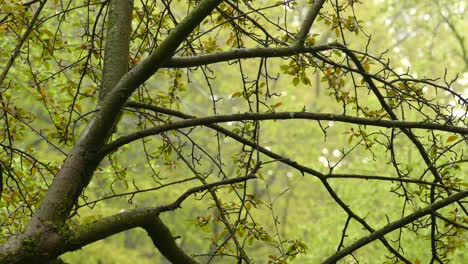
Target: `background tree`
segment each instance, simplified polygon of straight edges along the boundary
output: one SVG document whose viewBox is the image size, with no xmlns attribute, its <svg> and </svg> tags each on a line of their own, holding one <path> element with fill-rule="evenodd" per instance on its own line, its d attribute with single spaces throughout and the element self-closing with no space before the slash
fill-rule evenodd
<svg viewBox="0 0 468 264">
<path fill-rule="evenodd" d="M 5 37 L 1 52 L 0 98 L 2 125 L 0 162 L 2 179 L 2 230 L 1 263 L 55 262 L 74 258 L 67 253 L 137 227 L 145 231 L 154 245 L 170 263 L 251 262 L 284 263 L 295 260 L 329 263 L 367 259 L 395 263 L 441 263 L 463 259 L 462 245 L 468 220 L 463 200 L 468 194 L 466 189 L 467 99 L 466 77 L 461 81 L 455 72 L 466 70 L 463 14 L 466 6 L 450 1 L 367 3 L 355 1 L 234 1 L 230 0 L 172 1 L 40 1 L 1 3 L 0 30 Z M 423 63 L 410 68 L 412 60 L 427 59 L 424 50 L 437 51 L 438 41 L 416 46 L 417 36 L 441 26 L 447 34 L 433 34 L 433 39 L 454 38 L 446 51 L 429 55 L 430 69 Z M 125 232 L 124 245 L 140 259 L 156 257 L 137 234 Z M 371 36 L 370 31 L 388 26 L 390 35 Z M 390 17 L 370 15 L 366 10 L 378 8 Z M 441 59 L 450 66 L 450 71 L 432 63 Z M 419 27 L 420 21 L 432 21 L 436 26 Z M 394 64 L 392 59 L 413 48 L 404 56 Z M 450 61 L 439 54 L 451 54 Z M 419 77 L 429 74 L 443 78 Z"/>
</svg>

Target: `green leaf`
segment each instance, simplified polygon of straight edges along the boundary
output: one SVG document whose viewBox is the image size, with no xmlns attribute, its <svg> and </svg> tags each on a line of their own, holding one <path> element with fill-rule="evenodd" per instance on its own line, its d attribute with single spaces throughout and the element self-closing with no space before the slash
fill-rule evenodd
<svg viewBox="0 0 468 264">
<path fill-rule="evenodd" d="M 436 156 L 438 148 L 437 146 L 433 146 L 433 148 L 432 146 L 429 152 L 429 155 L 431 158 Z"/>
<path fill-rule="evenodd" d="M 300 80 L 298 77 L 295 77 L 293 80 L 293 85 L 296 86 L 299 84 Z"/>
<path fill-rule="evenodd" d="M 273 105 L 270 105 L 270 107 L 273 111 L 274 110 L 283 104 L 281 103 L 283 102 L 280 102 Z"/>
<path fill-rule="evenodd" d="M 454 141 L 459 138 L 458 137 L 457 135 L 456 135 L 453 135 L 449 136 L 446 142 L 448 142 L 446 143 Z"/>
<path fill-rule="evenodd" d="M 231 97 L 231 98 L 240 97 L 242 96 L 242 92 L 236 92 L 232 94 Z"/>
<path fill-rule="evenodd" d="M 281 65 L 280 68 L 282 71 L 287 72 L 289 71 L 290 66 L 288 65 Z"/>
</svg>

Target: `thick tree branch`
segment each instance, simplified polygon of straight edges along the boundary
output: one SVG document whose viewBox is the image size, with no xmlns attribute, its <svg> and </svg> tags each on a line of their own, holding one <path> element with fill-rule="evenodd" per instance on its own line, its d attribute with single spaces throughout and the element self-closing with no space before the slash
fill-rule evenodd
<svg viewBox="0 0 468 264">
<path fill-rule="evenodd" d="M 90 146 L 96 146 L 100 148 L 107 138 L 106 135 L 111 128 L 117 118 L 119 113 L 129 96 L 142 84 L 147 80 L 168 60 L 172 57 L 176 50 L 180 45 L 188 36 L 213 10 L 222 1 L 216 0 L 203 0 L 179 23 L 159 45 L 153 53 L 139 63 L 126 74 L 103 100 L 100 110 L 96 116 L 89 124 L 82 137 L 86 137 L 85 143 Z"/>
<path fill-rule="evenodd" d="M 314 0 L 313 4 L 311 6 L 308 11 L 305 19 L 302 24 L 298 34 L 296 42 L 295 41 L 294 46 L 300 47 L 304 45 L 304 41 L 305 41 L 310 30 L 319 13 L 320 10 L 323 6 L 326 1 L 327 0 Z"/>
<path fill-rule="evenodd" d="M 332 49 L 335 47 L 328 45 L 318 45 L 311 47 L 292 47 L 294 46 L 277 48 L 247 48 L 235 49 L 227 51 L 187 57 L 174 57 L 163 64 L 161 67 L 166 68 L 182 68 L 193 67 L 217 63 L 232 60 L 252 58 L 264 58 L 283 57 L 287 57 L 303 53 L 312 53 Z"/>
<path fill-rule="evenodd" d="M 323 113 L 295 112 L 274 112 L 272 113 L 249 113 L 211 116 L 184 120 L 142 130 L 126 136 L 121 137 L 103 147 L 101 155 L 105 155 L 115 150 L 124 145 L 145 137 L 176 129 L 192 127 L 201 125 L 205 126 L 210 124 L 235 121 L 258 120 L 275 120 L 298 119 L 304 119 L 322 121 L 337 121 L 347 123 L 373 126 L 378 127 L 392 128 L 409 129 L 413 128 L 422 129 L 430 129 L 456 133 L 464 135 L 468 135 L 468 128 L 425 122 L 415 122 L 366 118 L 338 115 Z"/>
<path fill-rule="evenodd" d="M 197 264 L 198 262 L 188 255 L 176 244 L 175 239 L 172 235 L 168 227 L 163 223 L 159 217 L 156 218 L 149 221 L 142 226 L 148 234 L 156 248 L 159 250 L 163 256 L 172 263 Z"/>
<path fill-rule="evenodd" d="M 26 236 L 37 241 L 29 251 L 46 259 L 54 259 L 63 242 L 60 234 L 64 223 L 82 191 L 86 187 L 103 156 L 99 156 L 100 148 L 105 144 L 122 109 L 127 99 L 139 85 L 143 83 L 155 73 L 165 61 L 172 57 L 175 51 L 188 36 L 221 1 L 217 0 L 202 0 L 169 34 L 159 45 L 154 52 L 138 64 L 120 80 L 114 88 L 105 96 L 100 109 L 85 129 L 50 186 L 39 208 L 34 214 L 25 231 Z M 22 242 L 13 240 L 0 247 L 0 263 L 26 262 L 21 260 Z M 10 254 L 3 254 L 6 250 Z M 10 258 L 13 254 L 15 258 Z"/>
<path fill-rule="evenodd" d="M 387 234 L 412 222 L 420 218 L 430 214 L 444 207 L 454 203 L 463 199 L 468 196 L 468 190 L 464 190 L 437 202 L 431 205 L 398 220 L 389 224 L 367 236 L 360 239 L 350 246 L 346 248 L 339 251 L 324 261 L 323 264 L 330 264 L 335 263 L 347 255 L 364 246 L 380 238 L 382 238 Z"/>
<path fill-rule="evenodd" d="M 263 48 L 245 48 L 213 53 L 186 57 L 174 57 L 160 67 L 165 68 L 188 68 L 212 64 L 234 60 L 254 58 L 270 58 L 289 57 L 294 55 L 310 53 L 315 54 L 318 52 L 335 49 L 346 50 L 351 53 L 357 53 L 357 52 L 337 43 L 331 44 L 317 45 L 310 47 L 289 47 L 273 48 L 269 47 Z M 320 60 L 335 67 L 339 67 L 347 71 L 356 73 L 368 78 L 367 80 L 375 80 L 387 85 L 392 86 L 392 81 L 387 81 L 374 75 L 368 73 L 359 69 L 349 67 L 332 61 L 322 56 L 315 56 Z M 447 88 L 424 79 L 419 80 L 399 77 L 394 81 L 408 81 L 421 83 L 442 89 L 453 95 L 463 102 L 466 102 L 466 99 Z M 359 55 L 363 55 L 361 52 Z"/>
<path fill-rule="evenodd" d="M 172 203 L 167 205 L 149 208 L 142 208 L 124 212 L 107 217 L 102 218 L 94 222 L 79 227 L 73 231 L 73 234 L 69 240 L 64 252 L 78 249 L 84 246 L 118 233 L 130 229 L 143 226 L 163 212 L 172 211 L 181 207 L 181 205 L 190 195 L 220 186 L 242 182 L 256 178 L 254 170 L 253 172 L 246 176 L 224 180 L 195 187 L 188 190 L 178 197 L 177 200 Z"/>
<path fill-rule="evenodd" d="M 132 16 L 133 10 L 133 0 L 114 0 L 109 2 L 108 29 L 106 39 L 103 75 L 99 95 L 100 100 L 102 100 L 108 92 L 112 89 L 128 70 L 129 45 L 130 41 Z"/>
</svg>

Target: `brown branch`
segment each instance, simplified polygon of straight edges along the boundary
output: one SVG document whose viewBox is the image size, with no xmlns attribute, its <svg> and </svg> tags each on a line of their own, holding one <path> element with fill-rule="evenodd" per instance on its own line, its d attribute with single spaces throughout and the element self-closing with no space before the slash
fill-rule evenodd
<svg viewBox="0 0 468 264">
<path fill-rule="evenodd" d="M 139 139 L 149 136 L 172 130 L 197 126 L 204 126 L 216 123 L 230 122 L 235 121 L 258 120 L 276 120 L 299 119 L 303 119 L 321 121 L 337 121 L 347 123 L 374 126 L 378 127 L 408 129 L 412 128 L 437 130 L 451 132 L 466 135 L 468 134 L 468 128 L 425 122 L 414 122 L 393 120 L 375 119 L 347 116 L 324 113 L 294 112 L 276 112 L 271 113 L 249 113 L 226 115 L 219 115 L 183 120 L 155 127 L 142 130 L 119 138 L 104 146 L 101 151 L 101 155 L 106 155 L 111 152 L 116 150 L 120 147 Z"/>
<path fill-rule="evenodd" d="M 391 223 L 378 230 L 367 236 L 360 239 L 348 247 L 341 250 L 336 253 L 325 260 L 322 264 L 330 264 L 334 263 L 358 249 L 376 240 L 377 239 L 382 238 L 387 234 L 412 222 L 420 218 L 430 214 L 444 207 L 454 203 L 463 199 L 468 196 L 468 190 L 464 190 L 437 202 L 430 205 L 409 215 Z"/>
<path fill-rule="evenodd" d="M 322 183 L 330 195 L 335 201 L 348 215 L 350 217 L 354 219 L 358 222 L 367 230 L 371 233 L 375 232 L 375 230 L 367 223 L 365 219 L 359 216 L 351 210 L 351 208 L 347 205 L 345 203 L 338 195 L 328 182 L 327 183 L 326 179 L 322 179 Z M 375 238 L 378 239 L 387 249 L 402 261 L 407 264 L 411 264 L 412 263 L 408 260 L 390 245 L 390 244 L 386 239 L 386 238 L 382 236 L 383 237 L 379 237 Z"/>
<path fill-rule="evenodd" d="M 221 52 L 217 52 L 209 54 L 186 57 L 174 57 L 163 64 L 161 67 L 166 68 L 183 68 L 194 67 L 228 61 L 231 60 L 254 58 L 287 57 L 303 53 L 309 53 L 322 51 L 332 49 L 333 47 L 329 45 L 318 45 L 311 47 L 292 47 L 294 46 L 277 48 L 245 48 L 237 49 Z"/>
<path fill-rule="evenodd" d="M 420 180 L 408 178 L 399 178 L 384 176 L 370 175 L 366 175 L 344 174 L 331 174 L 329 175 L 325 175 L 326 180 L 327 179 L 354 179 L 375 180 L 383 181 L 400 182 L 413 183 L 423 185 L 433 186 L 441 188 L 448 188 L 454 191 L 460 191 L 460 189 L 449 187 L 442 184 Z"/>
<path fill-rule="evenodd" d="M 265 148 L 223 127 L 216 124 L 210 124 L 206 126 L 245 145 L 249 146 L 254 149 L 259 150 L 260 152 L 273 159 L 290 166 L 298 170 L 302 173 L 306 173 L 320 178 L 324 176 L 323 174 L 311 168 L 302 165 L 290 159 L 280 155 Z M 146 109 L 156 112 L 174 116 L 185 119 L 189 119 L 196 118 L 196 116 L 188 115 L 182 112 L 153 105 L 144 103 L 134 102 L 127 102 L 126 106 L 130 107 Z"/>
<path fill-rule="evenodd" d="M 152 219 L 143 225 L 142 227 L 148 234 L 152 241 L 154 245 L 166 259 L 173 263 L 193 264 L 197 264 L 198 262 L 188 255 L 176 244 L 175 239 L 172 235 L 168 227 L 163 223 L 159 217 L 154 218 L 156 219 Z"/>
<path fill-rule="evenodd" d="M 105 53 L 102 80 L 99 92 L 99 99 L 102 100 L 111 90 L 128 70 L 129 60 L 129 52 L 130 38 L 132 30 L 131 26 L 133 9 L 133 1 L 109 1 L 108 27 L 105 48 Z"/>
<path fill-rule="evenodd" d="M 237 183 L 257 178 L 255 175 L 256 171 L 252 171 L 249 175 L 220 181 L 203 185 L 189 189 L 177 198 L 173 203 L 166 205 L 148 208 L 142 208 L 124 212 L 102 218 L 91 223 L 77 227 L 75 230 L 72 230 L 72 234 L 67 244 L 63 249 L 64 252 L 76 250 L 84 246 L 118 233 L 137 227 L 142 227 L 148 224 L 151 219 L 158 217 L 160 213 L 175 210 L 181 207 L 181 205 L 190 195 L 210 189 L 215 187 Z"/>
<path fill-rule="evenodd" d="M 294 44 L 295 46 L 299 47 L 303 46 L 311 27 L 316 19 L 318 15 L 320 10 L 323 6 L 326 1 L 327 0 L 315 0 L 311 6 L 308 11 L 305 19 L 301 26 L 301 27 L 297 36 L 297 40 Z"/>
</svg>

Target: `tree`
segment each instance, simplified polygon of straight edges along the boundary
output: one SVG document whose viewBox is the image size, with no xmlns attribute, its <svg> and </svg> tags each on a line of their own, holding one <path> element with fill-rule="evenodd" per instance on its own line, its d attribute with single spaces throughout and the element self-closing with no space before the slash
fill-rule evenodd
<svg viewBox="0 0 468 264">
<path fill-rule="evenodd" d="M 315 181 L 305 189 L 323 188 L 345 217 L 336 250 L 323 259 L 323 263 L 334 263 L 377 240 L 386 249 L 390 262 L 420 262 L 418 255 L 404 250 L 406 238 L 421 240 L 429 238 L 430 263 L 446 263 L 463 241 L 468 219 L 463 199 L 468 195 L 465 183 L 468 103 L 459 83 L 447 73 L 442 79 L 417 78 L 408 71 L 396 71 L 384 54 L 371 55 L 367 49 L 372 43 L 354 10 L 367 7 L 355 1 L 230 1 L 207 0 L 193 1 L 89 1 L 85 2 L 36 0 L 25 3 L 3 3 L 0 29 L 8 41 L 1 53 L 10 55 L 2 63 L 1 83 L 2 127 L 1 145 L 3 244 L 0 248 L 0 263 L 55 262 L 63 254 L 129 229 L 140 228 L 145 230 L 156 248 L 172 263 L 208 262 L 222 257 L 230 262 L 253 263 L 252 247 L 270 247 L 275 254 L 260 256 L 272 263 L 285 263 L 308 251 L 307 246 L 301 239 L 283 238 L 278 230 L 280 220 L 275 214 L 276 198 L 271 196 L 274 184 L 288 179 L 270 176 L 269 169 L 284 165 Z M 204 207 L 214 212 L 196 218 L 195 225 L 207 230 L 211 238 L 209 252 L 184 252 L 163 220 L 164 214 L 179 210 L 183 203 L 196 203 L 197 199 L 204 200 Z M 341 195 L 339 189 L 353 180 L 384 184 L 401 204 L 394 210 L 378 215 L 378 221 L 370 219 Z M 113 211 L 101 217 L 94 206 L 124 196 L 131 205 L 120 212 Z M 307 151 L 322 138 L 337 144 L 335 159 L 322 156 L 317 163 L 317 151 Z M 314 98 L 311 105 L 298 105 L 287 96 L 278 96 L 275 84 L 293 86 L 297 97 Z M 137 203 L 137 198 L 162 189 L 179 191 L 178 197 L 161 195 Z M 223 69 L 239 74 L 236 83 L 228 77 L 215 87 L 215 79 Z M 263 227 L 266 218 L 256 210 L 268 211 L 273 228 Z M 451 24 L 463 51 L 461 31 Z M 90 211 L 96 215 L 88 221 L 80 215 Z M 375 197 L 365 197 L 366 202 L 380 201 L 380 193 Z M 154 180 L 150 188 L 143 174 L 151 175 Z M 334 100 L 321 105 L 323 94 Z M 103 187 L 109 187 L 113 195 L 104 195 Z M 229 94 L 229 99 L 222 99 L 220 94 Z M 445 21 L 453 21 L 442 12 Z M 352 231 L 365 229 L 366 234 Z"/>
</svg>

